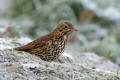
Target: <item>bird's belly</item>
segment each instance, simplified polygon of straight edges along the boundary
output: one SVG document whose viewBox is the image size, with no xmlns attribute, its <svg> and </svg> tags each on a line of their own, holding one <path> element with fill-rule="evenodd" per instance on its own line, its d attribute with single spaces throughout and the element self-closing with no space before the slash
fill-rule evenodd
<svg viewBox="0 0 120 80">
<path fill-rule="evenodd" d="M 55 48 L 50 51 L 46 51 L 46 52 L 43 56 L 39 57 L 43 60 L 48 61 L 53 61 L 59 57 L 62 53 L 64 49 L 60 48 L 56 48 L 58 47 Z"/>
<path fill-rule="evenodd" d="M 62 53 L 64 50 L 64 46 L 55 46 L 54 48 L 52 47 L 47 47 L 45 51 L 41 53 L 37 54 L 39 53 L 35 54 L 40 57 L 42 60 L 49 61 L 53 61 L 59 57 Z"/>
</svg>

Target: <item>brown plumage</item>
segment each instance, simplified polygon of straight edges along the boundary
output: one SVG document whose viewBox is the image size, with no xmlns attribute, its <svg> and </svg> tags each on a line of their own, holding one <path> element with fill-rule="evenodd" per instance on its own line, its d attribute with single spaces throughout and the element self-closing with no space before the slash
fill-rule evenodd
<svg viewBox="0 0 120 80">
<path fill-rule="evenodd" d="M 77 31 L 76 30 L 71 23 L 67 22 L 62 22 L 64 23 L 59 24 L 57 28 L 52 32 L 48 34 L 33 41 L 29 43 L 28 44 L 21 47 L 14 48 L 14 50 L 20 51 L 24 51 L 29 53 L 32 54 L 33 54 L 40 57 L 42 60 L 48 61 L 52 61 L 59 57 L 64 50 L 68 37 L 73 31 Z"/>
</svg>

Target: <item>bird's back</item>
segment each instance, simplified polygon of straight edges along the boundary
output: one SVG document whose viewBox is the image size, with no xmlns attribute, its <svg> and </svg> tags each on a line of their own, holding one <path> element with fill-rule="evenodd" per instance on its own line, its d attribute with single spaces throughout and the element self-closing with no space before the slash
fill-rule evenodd
<svg viewBox="0 0 120 80">
<path fill-rule="evenodd" d="M 38 47 L 42 47 L 47 44 L 45 43 L 52 39 L 53 36 L 49 34 L 44 36 L 43 36 L 31 42 L 26 45 L 20 47 L 14 48 L 14 50 L 21 51 L 29 52 L 29 51 Z"/>
</svg>

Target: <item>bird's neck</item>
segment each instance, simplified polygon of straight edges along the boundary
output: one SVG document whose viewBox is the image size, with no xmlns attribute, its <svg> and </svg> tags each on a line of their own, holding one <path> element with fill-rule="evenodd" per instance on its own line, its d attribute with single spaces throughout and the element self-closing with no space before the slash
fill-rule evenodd
<svg viewBox="0 0 120 80">
<path fill-rule="evenodd" d="M 67 36 L 66 35 L 54 34 L 54 38 L 59 39 L 63 39 L 67 40 Z"/>
</svg>

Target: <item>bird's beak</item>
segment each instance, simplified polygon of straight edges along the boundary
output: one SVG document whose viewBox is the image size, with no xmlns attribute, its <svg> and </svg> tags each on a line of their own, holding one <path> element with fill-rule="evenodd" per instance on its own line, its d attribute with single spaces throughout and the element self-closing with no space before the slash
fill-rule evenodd
<svg viewBox="0 0 120 80">
<path fill-rule="evenodd" d="M 79 31 L 77 29 L 73 28 L 73 31 Z"/>
</svg>

